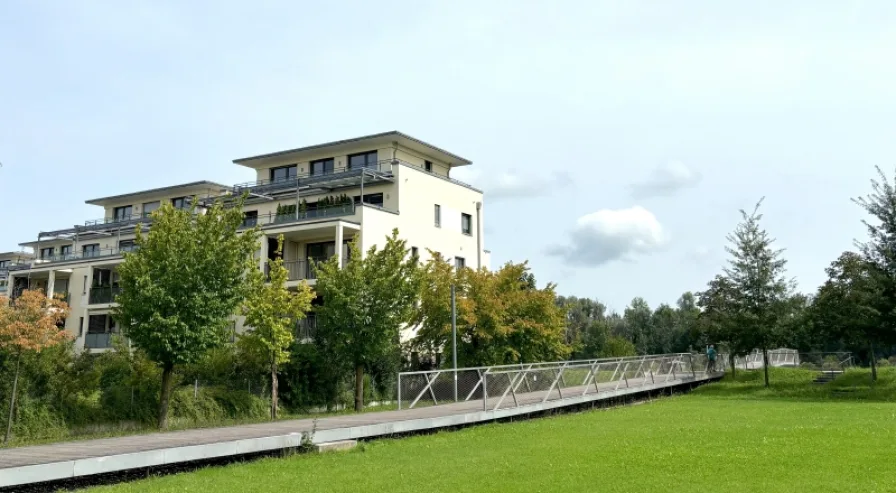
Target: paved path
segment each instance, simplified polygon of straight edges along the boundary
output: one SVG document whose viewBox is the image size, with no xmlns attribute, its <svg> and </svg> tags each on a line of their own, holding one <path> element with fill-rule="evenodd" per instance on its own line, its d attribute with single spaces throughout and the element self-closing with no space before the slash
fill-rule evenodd
<svg viewBox="0 0 896 493">
<path fill-rule="evenodd" d="M 315 425 L 314 418 L 215 428 L 199 429 L 59 443 L 0 450 L 0 487 L 182 462 L 288 448 L 298 446 L 303 432 L 310 432 Z M 599 393 L 594 386 L 564 388 L 562 400 L 555 389 L 545 403 L 545 391 L 516 393 L 516 404 L 509 393 L 498 410 L 494 409 L 501 396 L 490 396 L 486 411 L 482 399 L 405 410 L 322 417 L 316 420 L 315 444 L 350 438 L 365 438 L 486 421 L 653 390 L 669 388 L 709 380 L 707 375 L 700 373 L 672 379 L 631 378 L 628 383 L 612 382 L 599 384 Z"/>
</svg>

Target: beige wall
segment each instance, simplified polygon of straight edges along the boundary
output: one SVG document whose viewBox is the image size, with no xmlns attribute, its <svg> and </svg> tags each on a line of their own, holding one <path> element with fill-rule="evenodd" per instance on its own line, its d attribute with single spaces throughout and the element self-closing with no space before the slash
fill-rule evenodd
<svg viewBox="0 0 896 493">
<path fill-rule="evenodd" d="M 140 194 L 126 199 L 114 201 L 104 205 L 105 218 L 109 218 L 114 217 L 114 208 L 131 205 L 132 207 L 132 214 L 143 214 L 143 204 L 158 201 L 162 203 L 181 197 L 208 197 L 221 195 L 219 189 L 215 187 L 190 187 L 182 190 L 173 190 L 162 193 L 156 193 Z M 100 219 L 98 217 L 93 219 Z"/>
</svg>

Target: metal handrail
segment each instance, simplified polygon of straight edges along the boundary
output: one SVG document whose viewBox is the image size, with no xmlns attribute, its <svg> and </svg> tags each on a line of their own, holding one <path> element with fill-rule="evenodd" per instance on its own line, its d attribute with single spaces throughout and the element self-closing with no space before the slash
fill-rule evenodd
<svg viewBox="0 0 896 493">
<path fill-rule="evenodd" d="M 121 255 L 125 253 L 136 251 L 139 248 L 134 244 L 133 246 L 118 248 L 106 248 L 87 252 L 83 251 L 65 254 L 60 254 L 39 258 L 34 261 L 35 264 L 88 259 L 107 257 Z"/>
<path fill-rule="evenodd" d="M 403 405 L 402 393 L 410 390 L 408 410 L 424 400 L 434 405 L 450 402 L 469 402 L 481 399 L 483 411 L 497 410 L 506 404 L 514 407 L 551 400 L 559 400 L 610 391 L 617 391 L 623 386 L 628 389 L 653 386 L 670 382 L 693 381 L 710 375 L 701 360 L 702 356 L 689 353 L 672 354 L 519 364 L 409 372 L 398 373 L 398 408 Z"/>
<path fill-rule="evenodd" d="M 243 221 L 242 228 L 249 228 L 259 225 L 263 226 L 268 225 L 285 224 L 310 220 L 344 216 L 356 214 L 356 205 L 352 202 L 342 204 L 319 207 L 314 209 L 302 211 L 298 210 L 288 213 L 277 214 L 276 212 L 254 216 L 246 217 Z"/>
</svg>

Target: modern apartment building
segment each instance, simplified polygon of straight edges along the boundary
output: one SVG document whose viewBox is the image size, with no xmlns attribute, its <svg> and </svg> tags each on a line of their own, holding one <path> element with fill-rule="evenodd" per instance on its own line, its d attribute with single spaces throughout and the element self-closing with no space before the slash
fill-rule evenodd
<svg viewBox="0 0 896 493">
<path fill-rule="evenodd" d="M 37 240 L 20 244 L 34 250 L 35 259 L 9 267 L 9 291 L 13 296 L 27 288 L 38 288 L 67 297 L 72 310 L 64 325 L 76 338 L 76 348 L 88 350 L 105 350 L 118 329 L 110 314 L 119 289 L 116 267 L 133 247 L 134 229 L 139 222 L 151 226 L 150 213 L 166 200 L 178 207 L 189 207 L 194 199 L 200 212 L 213 199 L 249 193 L 244 209 L 246 227 L 260 225 L 262 230 L 258 256 L 260 269 L 275 253 L 278 235 L 285 236 L 283 260 L 289 271 L 289 285 L 296 286 L 302 281 L 314 284 L 312 263 L 337 255 L 342 263 L 348 254 L 347 243 L 358 236 L 362 251 L 383 243 L 394 227 L 423 262 L 428 258 L 427 250 L 437 251 L 460 266 L 489 268 L 489 252 L 484 249 L 482 191 L 450 177 L 453 168 L 472 164 L 469 160 L 399 132 L 395 131 L 238 159 L 233 163 L 256 170 L 256 181 L 229 186 L 203 181 L 86 201 L 104 209 L 104 218 L 68 228 L 38 233 Z M 313 316 L 299 330 L 313 330 Z M 235 317 L 234 330 L 242 330 L 240 317 Z"/>
<path fill-rule="evenodd" d="M 0 296 L 9 296 L 9 282 L 8 284 L 9 271 L 12 267 L 14 269 L 20 265 L 28 265 L 33 260 L 34 256 L 30 253 L 22 251 L 17 252 L 10 252 L 0 253 Z"/>
</svg>

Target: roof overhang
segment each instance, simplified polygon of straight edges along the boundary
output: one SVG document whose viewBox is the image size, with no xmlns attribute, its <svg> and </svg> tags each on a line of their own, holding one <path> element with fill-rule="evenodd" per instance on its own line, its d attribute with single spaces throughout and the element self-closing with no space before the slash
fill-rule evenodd
<svg viewBox="0 0 896 493">
<path fill-rule="evenodd" d="M 293 149 L 232 160 L 233 163 L 253 168 L 260 168 L 273 163 L 280 162 L 285 158 L 294 158 L 299 161 L 326 153 L 337 155 L 341 152 L 353 150 L 364 144 L 379 148 L 390 145 L 394 142 L 401 146 L 425 155 L 447 163 L 452 167 L 470 165 L 471 161 L 423 141 L 397 131 L 391 131 L 382 133 L 331 142 Z M 392 156 L 387 156 L 380 159 L 387 159 Z"/>
<path fill-rule="evenodd" d="M 186 196 L 206 194 L 210 192 L 221 193 L 229 191 L 231 187 L 214 182 L 203 180 L 189 183 L 164 187 L 119 195 L 87 200 L 86 203 L 92 205 L 105 206 L 119 203 L 130 200 L 141 199 L 149 201 L 155 198 L 162 198 L 175 194 Z"/>
</svg>

